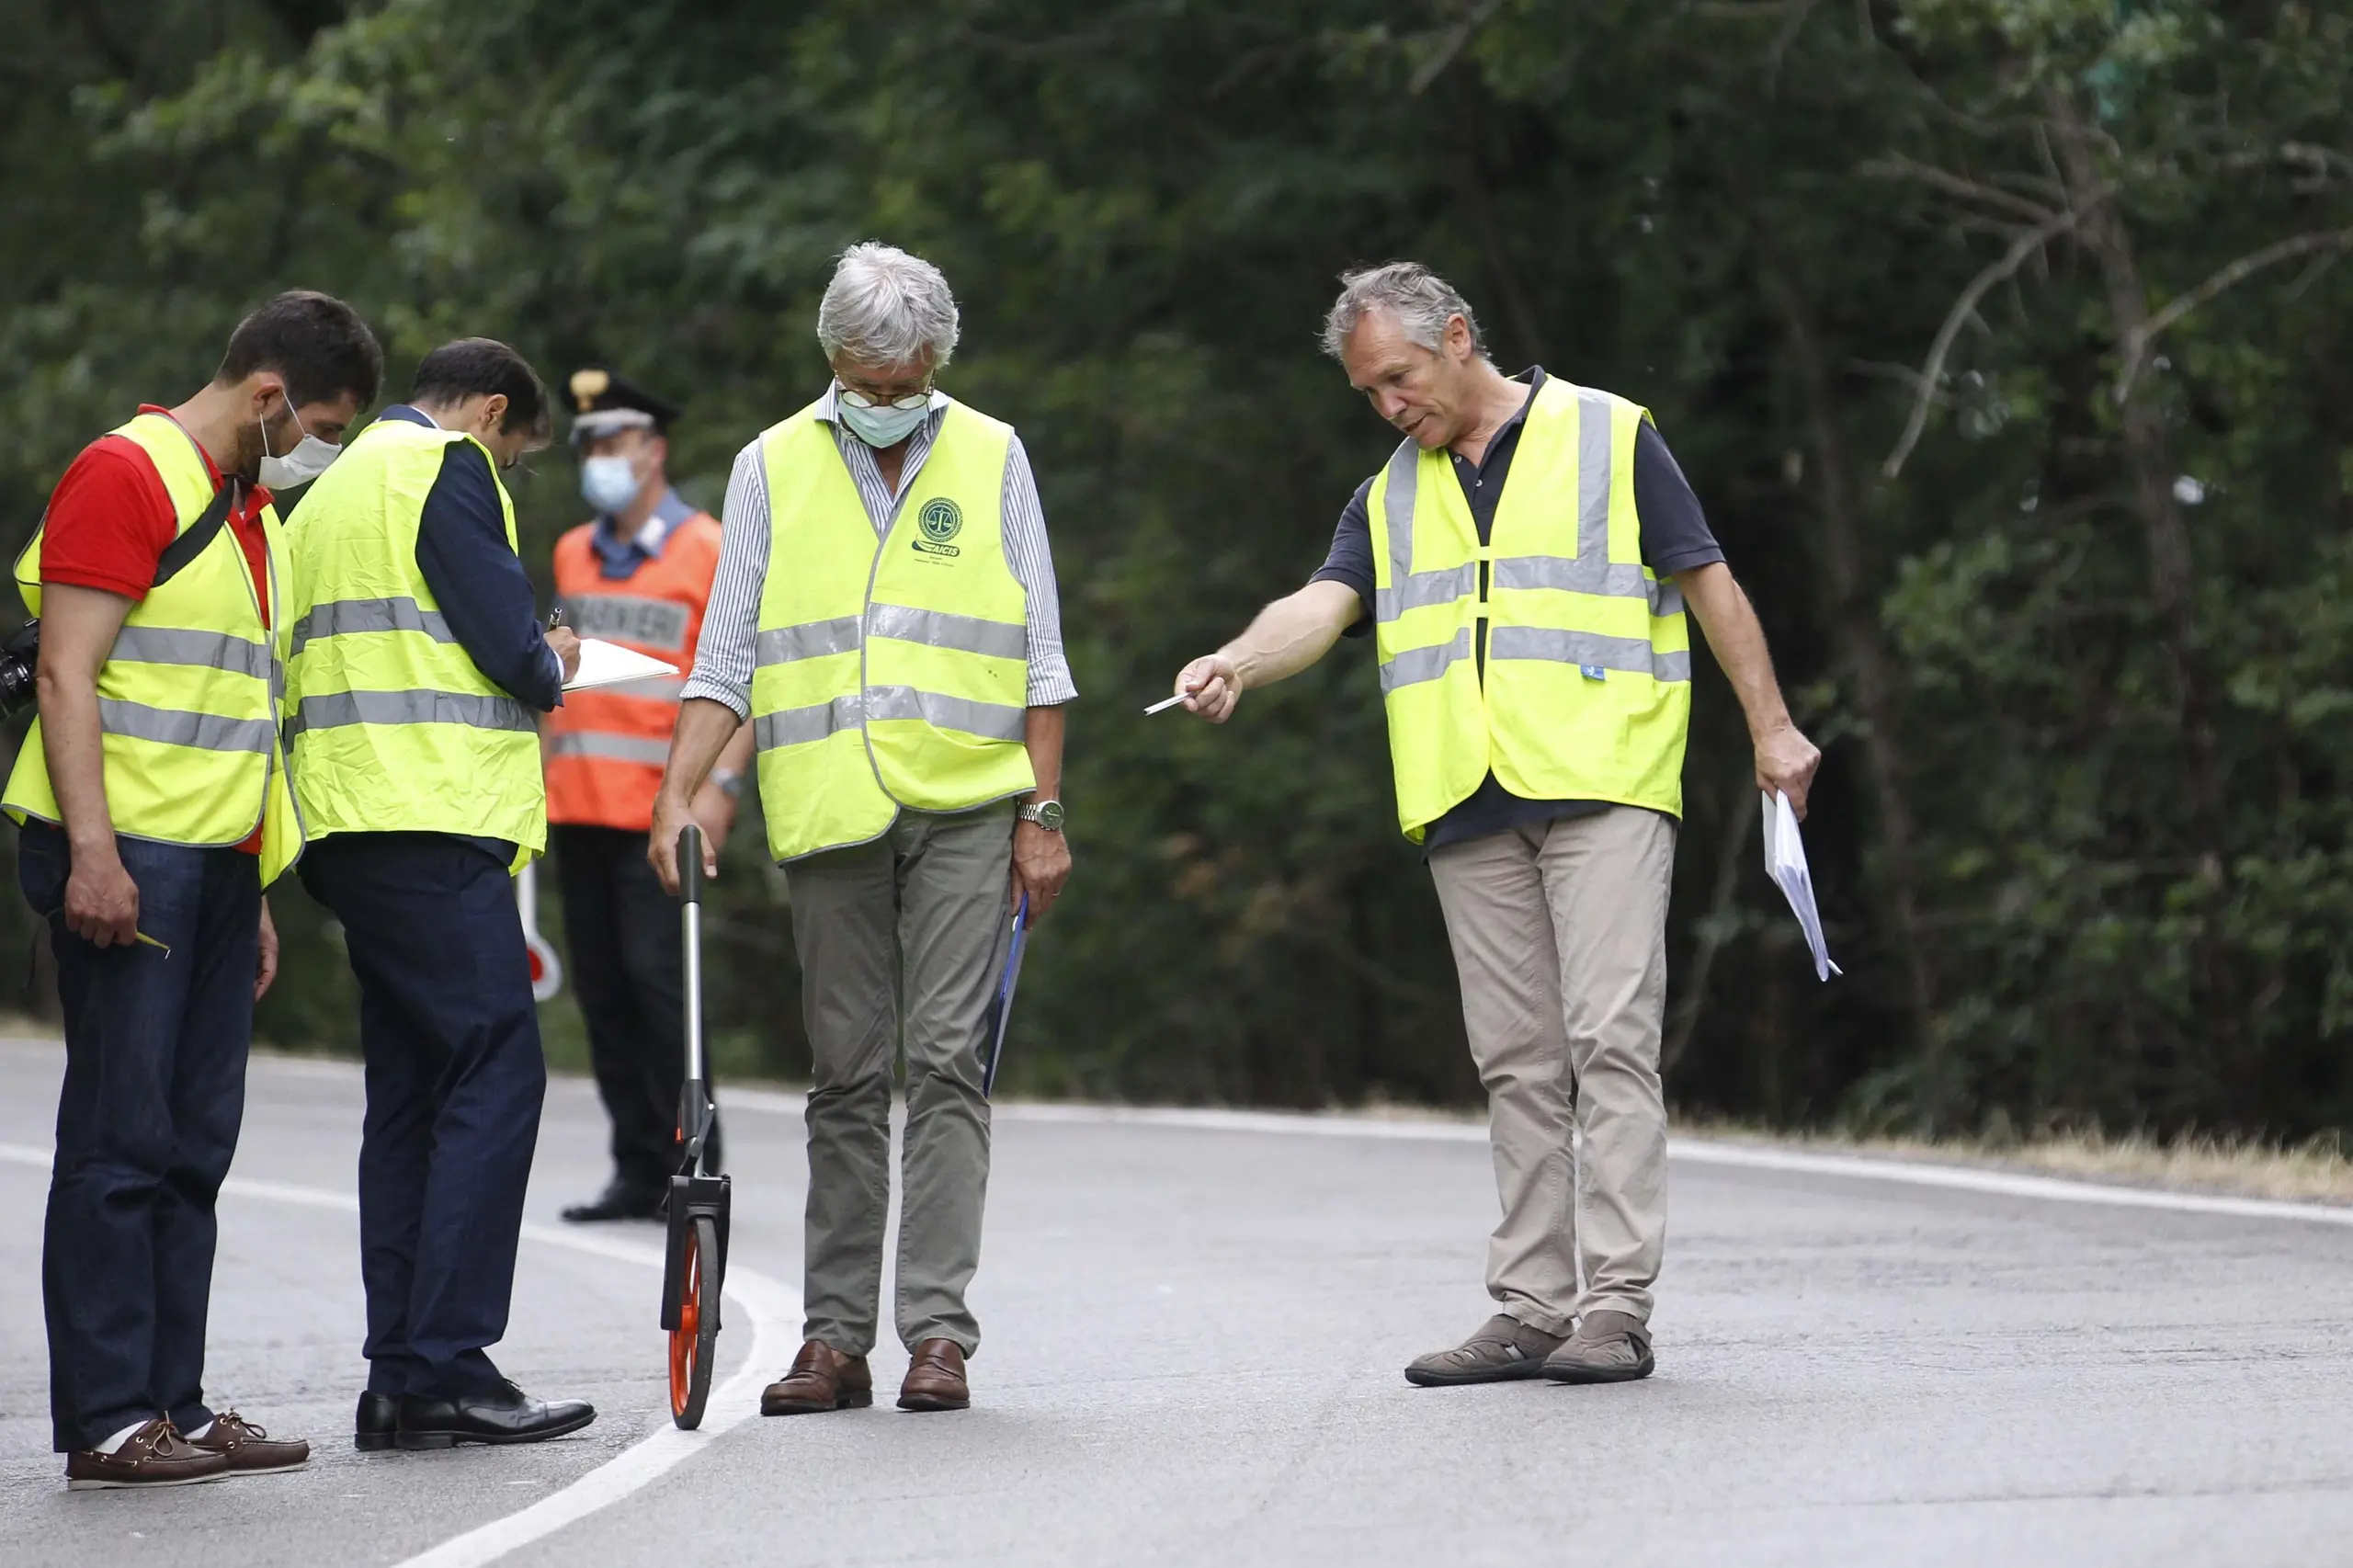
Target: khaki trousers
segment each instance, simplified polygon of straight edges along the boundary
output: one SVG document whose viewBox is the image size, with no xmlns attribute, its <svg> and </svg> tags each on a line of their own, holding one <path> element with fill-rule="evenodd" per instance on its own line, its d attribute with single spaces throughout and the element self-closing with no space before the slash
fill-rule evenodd
<svg viewBox="0 0 2353 1568">
<path fill-rule="evenodd" d="M 1503 1219 L 1491 1237 L 1486 1287 L 1506 1314 L 1548 1334 L 1567 1335 L 1574 1316 L 1597 1310 L 1621 1311 L 1647 1322 L 1665 1246 L 1665 1115 L 1658 1067 L 1665 983 L 1665 928 L 1676 836 L 1675 823 L 1650 810 L 1620 806 L 1595 814 L 1552 820 L 1446 846 L 1429 858 L 1458 968 L 1470 1049 L 1490 1098 L 1492 1151 Z"/>
<path fill-rule="evenodd" d="M 1009 801 L 950 815 L 905 811 L 877 842 L 812 856 L 785 866 L 814 1072 L 805 1114 L 810 1172 L 804 1237 L 805 1335 L 854 1357 L 868 1354 L 877 1336 L 882 1249 L 890 1196 L 889 1129 L 893 1059 L 904 1047 L 906 1104 L 894 1318 L 904 1345 L 944 1336 L 972 1354 L 980 1337 L 964 1294 L 977 1268 L 989 1159 L 990 1111 L 980 1087 L 982 1039 L 1010 932 L 1008 893 L 1013 809 Z"/>
</svg>

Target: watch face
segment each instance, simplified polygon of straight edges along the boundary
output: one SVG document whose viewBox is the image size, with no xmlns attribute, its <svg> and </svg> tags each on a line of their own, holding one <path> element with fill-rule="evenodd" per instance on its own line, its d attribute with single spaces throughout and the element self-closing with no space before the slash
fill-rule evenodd
<svg viewBox="0 0 2353 1568">
<path fill-rule="evenodd" d="M 1033 809 L 1032 820 L 1039 825 L 1050 831 L 1060 831 L 1063 825 L 1065 814 L 1064 809 L 1060 801 L 1049 801 L 1038 804 Z"/>
</svg>

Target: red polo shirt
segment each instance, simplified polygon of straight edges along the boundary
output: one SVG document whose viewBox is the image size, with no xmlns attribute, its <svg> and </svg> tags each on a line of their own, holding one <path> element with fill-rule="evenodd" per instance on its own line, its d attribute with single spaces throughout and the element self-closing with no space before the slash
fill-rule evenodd
<svg viewBox="0 0 2353 1568">
<path fill-rule="evenodd" d="M 152 586 L 160 558 L 178 532 L 177 516 L 161 475 L 143 449 L 126 437 L 109 434 L 86 446 L 61 478 L 51 495 L 43 526 L 40 581 L 97 589 L 142 602 Z M 245 558 L 265 628 L 270 624 L 266 542 L 259 514 L 272 500 L 266 488 L 249 484 L 228 521 Z M 197 447 L 215 490 L 223 481 L 210 454 Z M 262 835 L 258 827 L 242 847 L 257 855 Z M 170 416 L 164 407 L 142 404 L 140 413 Z"/>
</svg>

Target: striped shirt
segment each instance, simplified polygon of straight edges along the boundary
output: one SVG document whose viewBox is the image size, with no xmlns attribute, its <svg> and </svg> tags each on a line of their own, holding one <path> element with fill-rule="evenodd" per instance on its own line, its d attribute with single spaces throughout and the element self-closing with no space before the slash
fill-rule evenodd
<svg viewBox="0 0 2353 1568">
<path fill-rule="evenodd" d="M 723 506 L 722 551 L 690 676 L 682 696 L 724 702 L 740 719 L 748 718 L 759 608 L 768 568 L 772 532 L 762 452 L 763 436 L 745 445 L 735 460 Z M 1027 594 L 1028 706 L 1058 706 L 1077 697 L 1062 642 L 1057 586 L 1041 507 L 1026 452 L 1017 435 L 1008 447 L 1001 499 L 1006 564 Z M 885 483 L 873 450 L 839 423 L 836 411 L 837 381 L 820 399 L 813 416 L 832 426 L 839 451 L 877 534 L 884 534 L 930 452 L 949 403 L 935 391 L 928 417 L 909 438 L 896 494 Z"/>
</svg>

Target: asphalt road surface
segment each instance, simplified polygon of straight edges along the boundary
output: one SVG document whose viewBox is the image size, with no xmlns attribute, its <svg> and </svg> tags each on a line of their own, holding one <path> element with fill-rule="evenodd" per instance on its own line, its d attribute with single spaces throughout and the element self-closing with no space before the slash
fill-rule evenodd
<svg viewBox="0 0 2353 1568">
<path fill-rule="evenodd" d="M 551 1088 L 505 1369 L 534 1392 L 593 1398 L 600 1419 L 577 1438 L 521 1449 L 359 1456 L 348 1444 L 362 1319 L 350 1195 L 360 1109 L 357 1074 L 338 1064 L 257 1060 L 214 1282 L 210 1392 L 277 1432 L 308 1434 L 318 1450 L 308 1471 L 150 1494 L 68 1493 L 49 1443 L 38 1258 L 59 1049 L 11 1042 L 0 1059 L 0 1563 L 104 1565 L 947 1563 L 2295 1564 L 2353 1562 L 2353 1225 L 2255 1204 L 2064 1200 L 2058 1184 L 1928 1175 L 1859 1163 L 1688 1145 L 1677 1158 L 1654 1380 L 1614 1388 L 1411 1389 L 1399 1369 L 1484 1319 L 1479 1268 L 1494 1201 L 1483 1144 L 1472 1128 L 1001 1108 L 979 1310 L 985 1334 L 970 1413 L 913 1416 L 889 1408 L 904 1353 L 878 1350 L 876 1409 L 763 1421 L 756 1394 L 796 1347 L 802 1153 L 796 1096 L 736 1095 L 726 1140 L 736 1176 L 735 1287 L 705 1433 L 668 1426 L 653 1225 L 570 1229 L 555 1211 L 601 1181 L 602 1118 L 585 1082 Z"/>
</svg>

